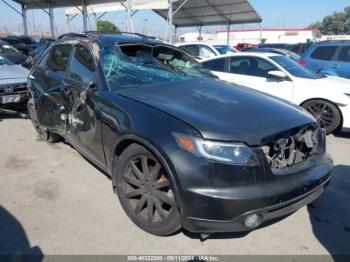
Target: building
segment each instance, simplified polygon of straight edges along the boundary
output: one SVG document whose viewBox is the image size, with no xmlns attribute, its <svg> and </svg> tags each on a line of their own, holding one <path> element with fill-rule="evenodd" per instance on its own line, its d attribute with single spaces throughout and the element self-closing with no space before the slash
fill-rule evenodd
<svg viewBox="0 0 350 262">
<path fill-rule="evenodd" d="M 264 29 L 260 30 L 258 29 L 244 29 L 242 30 L 230 30 L 230 42 L 233 46 L 239 43 L 248 43 L 257 44 L 262 41 L 266 43 L 291 43 L 289 44 L 306 42 L 309 40 L 313 41 L 320 36 L 320 32 L 318 30 L 306 29 Z M 217 31 L 217 40 L 222 41 L 226 41 L 228 32 L 226 31 Z"/>
</svg>

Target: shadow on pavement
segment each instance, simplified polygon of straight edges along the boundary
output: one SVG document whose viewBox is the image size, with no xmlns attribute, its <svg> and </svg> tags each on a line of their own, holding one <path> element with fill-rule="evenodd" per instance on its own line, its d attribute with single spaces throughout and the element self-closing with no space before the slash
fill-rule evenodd
<svg viewBox="0 0 350 262">
<path fill-rule="evenodd" d="M 16 108 L 10 107 L 6 108 L 0 107 L 0 122 L 4 120 L 5 119 L 14 119 L 19 118 L 28 119 L 28 116 L 26 108 Z"/>
<path fill-rule="evenodd" d="M 334 136 L 340 138 L 350 138 L 350 132 L 337 132 L 339 133 L 335 133 Z"/>
<path fill-rule="evenodd" d="M 308 208 L 311 223 L 314 234 L 320 242 L 328 251 L 333 257 L 334 261 L 338 262 L 341 261 L 346 261 L 344 255 L 346 255 L 349 260 L 350 250 L 350 166 L 343 165 L 339 165 L 335 167 L 332 180 L 330 185 L 321 197 L 311 204 Z"/>
<path fill-rule="evenodd" d="M 18 262 L 27 261 L 33 261 L 38 262 L 43 260 L 43 254 L 41 250 L 38 246 L 31 247 L 27 236 L 24 229 L 19 221 L 3 207 L 0 205 L 0 261 L 14 261 Z"/>
</svg>

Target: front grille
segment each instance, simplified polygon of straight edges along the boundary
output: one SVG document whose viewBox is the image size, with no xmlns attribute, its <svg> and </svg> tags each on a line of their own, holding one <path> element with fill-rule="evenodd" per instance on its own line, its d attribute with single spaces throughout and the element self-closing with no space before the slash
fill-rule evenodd
<svg viewBox="0 0 350 262">
<path fill-rule="evenodd" d="M 21 84 L 17 84 L 1 85 L 0 88 L 0 95 L 8 95 L 19 94 L 23 94 L 28 93 L 27 84 L 25 83 L 19 83 Z"/>
<path fill-rule="evenodd" d="M 277 136 L 272 140 L 264 146 L 261 147 L 270 166 L 273 172 L 277 172 L 283 170 L 299 165 L 306 161 L 312 156 L 324 153 L 325 149 L 325 136 L 324 131 L 319 128 L 315 125 L 310 125 L 300 128 L 296 129 L 285 132 Z"/>
</svg>

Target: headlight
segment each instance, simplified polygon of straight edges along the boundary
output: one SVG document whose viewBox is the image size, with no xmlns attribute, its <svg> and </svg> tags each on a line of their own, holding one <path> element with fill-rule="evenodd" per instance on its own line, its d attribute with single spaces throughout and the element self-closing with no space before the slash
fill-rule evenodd
<svg viewBox="0 0 350 262">
<path fill-rule="evenodd" d="M 258 161 L 255 155 L 249 147 L 243 144 L 237 143 L 229 143 L 204 140 L 200 138 L 174 133 L 174 136 L 179 146 L 183 149 L 199 156 L 204 157 L 208 159 L 230 164 L 235 165 L 254 166 L 258 165 Z"/>
</svg>

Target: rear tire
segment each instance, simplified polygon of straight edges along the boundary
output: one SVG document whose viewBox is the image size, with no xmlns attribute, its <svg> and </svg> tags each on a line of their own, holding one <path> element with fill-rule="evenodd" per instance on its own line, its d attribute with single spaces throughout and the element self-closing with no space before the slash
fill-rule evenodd
<svg viewBox="0 0 350 262">
<path fill-rule="evenodd" d="M 49 131 L 45 128 L 40 126 L 38 122 L 36 113 L 33 101 L 31 100 L 29 100 L 27 105 L 27 109 L 29 117 L 37 133 L 40 140 L 45 141 L 49 143 L 56 143 L 61 141 L 62 139 L 60 136 Z"/>
<path fill-rule="evenodd" d="M 313 115 L 323 128 L 325 128 L 326 134 L 329 134 L 334 132 L 338 130 L 341 125 L 342 121 L 341 113 L 340 112 L 336 105 L 332 103 L 325 100 L 319 99 L 314 99 L 308 101 L 303 104 L 302 103 L 302 107 L 306 109 L 309 113 Z"/>
<path fill-rule="evenodd" d="M 116 179 L 116 191 L 121 204 L 128 217 L 139 227 L 148 233 L 160 236 L 164 236 L 172 234 L 181 228 L 181 222 L 179 210 L 176 203 L 175 196 L 172 183 L 164 167 L 161 163 L 152 153 L 142 146 L 136 144 L 132 144 L 124 150 L 120 157 L 115 162 L 117 168 L 114 168 L 113 173 Z"/>
</svg>

